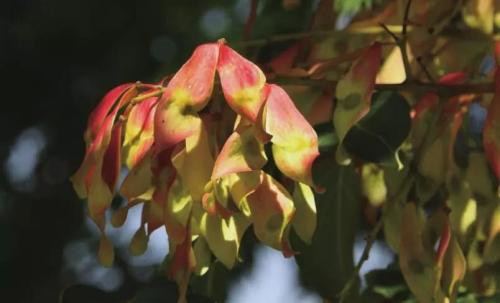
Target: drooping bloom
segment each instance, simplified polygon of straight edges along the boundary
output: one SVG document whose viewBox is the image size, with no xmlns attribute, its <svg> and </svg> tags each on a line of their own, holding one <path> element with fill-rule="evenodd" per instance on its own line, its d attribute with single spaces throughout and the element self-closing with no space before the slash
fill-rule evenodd
<svg viewBox="0 0 500 303">
<path fill-rule="evenodd" d="M 212 254 L 226 266 L 231 268 L 238 260 L 238 249 L 244 233 L 251 225 L 260 241 L 283 252 L 287 256 L 294 254 L 287 238 L 292 226 L 304 241 L 310 242 L 316 220 L 308 220 L 315 214 L 314 197 L 310 189 L 313 185 L 312 164 L 319 153 L 316 133 L 299 111 L 285 91 L 276 85 L 266 83 L 264 72 L 221 41 L 198 46 L 191 57 L 170 80 L 166 86 L 136 83 L 119 86 L 108 93 L 91 115 L 85 135 L 87 149 L 84 161 L 72 180 L 79 197 L 88 199 L 89 213 L 103 233 L 99 254 L 103 264 L 111 265 L 113 257 L 112 245 L 105 235 L 104 213 L 109 207 L 114 194 L 120 169 L 124 166 L 129 170 L 119 189 L 120 194 L 128 200 L 127 205 L 114 212 L 111 221 L 115 227 L 124 223 L 129 208 L 139 203 L 144 203 L 141 224 L 129 245 L 133 255 L 144 253 L 151 232 L 164 225 L 169 236 L 168 275 L 178 283 L 182 298 L 186 290 L 190 273 L 204 273 Z M 295 182 L 294 195 L 276 179 L 261 170 L 269 160 L 263 147 L 270 143 L 275 164 L 284 176 Z M 236 114 L 230 126 L 216 120 L 221 105 L 214 93 L 216 71 L 220 80 L 220 89 L 227 104 Z M 233 132 L 224 138 L 220 138 L 221 128 L 232 128 Z"/>
</svg>

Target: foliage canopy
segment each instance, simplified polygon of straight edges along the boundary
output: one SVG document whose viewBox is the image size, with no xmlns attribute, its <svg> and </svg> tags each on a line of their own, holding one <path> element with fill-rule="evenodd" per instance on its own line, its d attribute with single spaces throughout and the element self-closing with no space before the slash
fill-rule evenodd
<svg viewBox="0 0 500 303">
<path fill-rule="evenodd" d="M 81 166 L 71 179 L 79 197 L 87 199 L 89 215 L 102 232 L 98 258 L 107 267 L 113 263 L 114 251 L 105 231 L 105 212 L 110 209 L 122 166 L 129 171 L 118 191 L 129 203 L 112 211 L 111 223 L 116 227 L 124 223 L 129 208 L 143 202 L 142 223 L 130 243 L 130 251 L 137 256 L 146 250 L 149 235 L 164 224 L 167 230 L 170 250 L 163 271 L 178 284 L 181 302 L 189 289 L 197 291 L 201 278 L 222 265 L 229 270 L 243 261 L 239 252 L 245 235 L 252 232 L 261 243 L 282 251 L 285 257 L 295 257 L 304 283 L 327 300 L 349 302 L 476 302 L 481 297 L 499 298 L 500 278 L 500 46 L 493 31 L 500 26 L 500 16 L 495 10 L 497 3 L 491 0 L 446 1 L 338 1 L 320 0 L 305 31 L 230 44 L 224 40 L 198 46 L 184 65 L 175 73 L 154 84 L 130 83 L 113 88 L 91 113 L 85 133 L 86 154 Z M 366 277 L 366 287 L 359 293 L 359 272 L 376 238 L 386 243 L 397 256 L 389 268 L 370 272 Z M 355 265 L 352 260 L 355 236 L 369 228 L 362 257 Z M 245 32 L 249 37 L 258 19 L 258 1 L 253 1 Z M 231 47 L 246 53 L 249 58 L 268 47 L 277 55 L 253 63 Z M 294 9 L 300 1 L 282 1 L 283 9 Z M 484 117 L 477 122 L 478 110 Z M 348 18 L 347 27 L 340 20 Z"/>
</svg>

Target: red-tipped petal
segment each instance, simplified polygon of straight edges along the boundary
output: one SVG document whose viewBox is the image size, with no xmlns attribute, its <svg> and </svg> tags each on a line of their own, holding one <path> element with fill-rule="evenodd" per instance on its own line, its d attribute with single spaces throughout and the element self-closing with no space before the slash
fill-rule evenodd
<svg viewBox="0 0 500 303">
<path fill-rule="evenodd" d="M 318 148 L 317 135 L 312 127 L 298 110 L 291 99 L 283 89 L 276 85 L 270 85 L 270 90 L 265 109 L 265 131 L 272 136 L 271 140 L 274 159 L 279 169 L 287 176 L 297 181 L 312 185 L 312 165 L 314 161 L 319 154 Z"/>
<path fill-rule="evenodd" d="M 197 47 L 190 58 L 181 68 L 170 81 L 167 87 L 168 92 L 172 102 L 179 102 L 178 98 L 186 99 L 181 101 L 187 103 L 197 111 L 202 109 L 212 94 L 216 67 L 219 56 L 219 44 L 214 43 L 210 44 L 205 44 Z"/>
<path fill-rule="evenodd" d="M 74 188 L 80 198 L 87 198 L 89 195 L 89 189 L 93 178 L 95 179 L 98 174 L 100 180 L 102 180 L 101 174 L 102 164 L 102 160 L 105 151 L 109 143 L 113 120 L 113 116 L 108 116 L 103 123 L 103 124 L 96 135 L 96 137 L 89 146 L 86 152 L 83 162 L 75 174 L 71 178 Z M 97 170 L 97 174 L 93 173 Z"/>
<path fill-rule="evenodd" d="M 266 80 L 263 72 L 254 64 L 229 47 L 222 44 L 220 47 L 220 55 L 217 69 L 220 79 L 223 92 L 228 103 L 235 112 L 254 122 L 256 121 L 258 114 L 265 99 L 265 92 L 264 87 Z"/>
<path fill-rule="evenodd" d="M 103 98 L 97 106 L 92 112 L 89 117 L 85 137 L 87 144 L 94 140 L 107 115 L 110 113 L 113 106 L 119 99 L 121 95 L 135 84 L 131 83 L 127 83 L 118 86 L 109 91 Z"/>
<path fill-rule="evenodd" d="M 129 89 L 123 93 L 119 101 L 119 104 L 116 105 L 111 113 L 104 117 L 104 119 L 99 127 L 95 136 L 88 145 L 84 159 L 80 167 L 77 171 L 71 178 L 75 190 L 80 198 L 86 198 L 89 194 L 90 181 L 93 177 L 95 179 L 97 175 L 101 176 L 102 163 L 104 154 L 108 147 L 110 141 L 112 129 L 118 111 L 122 105 L 129 102 L 137 93 L 137 89 Z M 90 170 L 97 170 L 98 174 L 91 173 Z"/>
<path fill-rule="evenodd" d="M 154 132 L 156 148 L 159 151 L 170 148 L 186 139 L 188 137 L 194 135 L 201 125 L 201 120 L 196 112 L 193 112 L 187 105 L 174 102 L 161 102 L 158 106 L 155 116 L 155 132 Z"/>
</svg>

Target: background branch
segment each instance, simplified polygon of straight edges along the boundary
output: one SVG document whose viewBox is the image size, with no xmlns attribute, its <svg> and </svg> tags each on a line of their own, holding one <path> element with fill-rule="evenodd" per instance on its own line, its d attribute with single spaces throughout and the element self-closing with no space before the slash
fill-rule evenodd
<svg viewBox="0 0 500 303">
<path fill-rule="evenodd" d="M 458 95 L 469 94 L 473 94 L 494 93 L 495 87 L 494 83 L 490 82 L 482 83 L 475 83 L 455 85 L 451 85 L 435 83 L 420 82 L 416 81 L 414 82 L 406 82 L 399 84 L 376 84 L 374 89 L 381 90 L 390 90 L 404 92 L 422 92 L 420 93 L 430 92 L 449 97 Z M 321 87 L 335 87 L 338 81 L 334 81 L 322 79 L 287 78 L 277 78 L 269 80 L 278 84 L 287 85 L 299 85 Z"/>
</svg>

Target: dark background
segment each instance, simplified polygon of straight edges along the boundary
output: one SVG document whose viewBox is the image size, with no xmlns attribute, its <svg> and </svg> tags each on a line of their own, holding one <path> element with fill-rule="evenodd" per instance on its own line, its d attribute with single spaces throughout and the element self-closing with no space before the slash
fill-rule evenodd
<svg viewBox="0 0 500 303">
<path fill-rule="evenodd" d="M 120 0 L 2 0 L 0 4 L 0 73 L 1 77 L 0 150 L 0 302 L 57 302 L 62 290 L 76 283 L 84 284 L 70 263 L 89 254 L 95 258 L 97 240 L 85 218 L 84 205 L 75 195 L 68 178 L 77 168 L 83 157 L 84 147 L 82 136 L 88 114 L 106 92 L 117 84 L 139 80 L 150 83 L 176 70 L 198 44 L 225 36 L 230 42 L 240 40 L 250 1 L 170 1 L 164 0 L 142 1 Z M 263 1 L 259 18 L 253 33 L 254 37 L 300 30 L 306 24 L 311 5 L 310 1 L 305 1 L 293 10 L 284 11 L 280 1 Z M 129 298 L 144 285 L 130 271 L 125 260 L 116 260 L 124 277 L 113 298 Z M 76 300 L 67 302 L 98 302 L 99 289 L 81 287 L 72 289 Z M 64 251 L 69 243 L 86 243 L 73 248 L 73 256 Z M 83 300 L 94 291 L 95 299 Z M 266 57 L 267 53 L 263 51 L 260 56 Z"/>
</svg>

